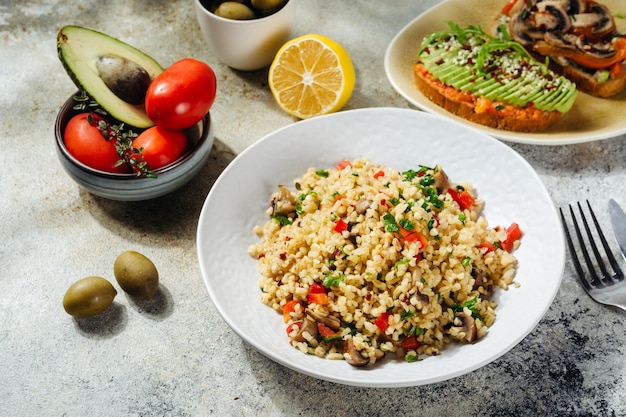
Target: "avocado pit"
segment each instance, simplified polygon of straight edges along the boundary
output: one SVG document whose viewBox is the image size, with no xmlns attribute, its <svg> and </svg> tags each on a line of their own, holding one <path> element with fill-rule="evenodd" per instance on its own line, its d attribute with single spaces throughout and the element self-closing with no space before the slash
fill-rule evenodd
<svg viewBox="0 0 626 417">
<path fill-rule="evenodd" d="M 129 59 L 119 56 L 111 54 L 98 56 L 96 63 L 96 68 L 104 84 L 118 97 L 128 103 L 133 104 L 140 104 L 144 102 L 146 93 L 151 81 L 150 76 L 146 70 L 135 62 Z"/>
</svg>

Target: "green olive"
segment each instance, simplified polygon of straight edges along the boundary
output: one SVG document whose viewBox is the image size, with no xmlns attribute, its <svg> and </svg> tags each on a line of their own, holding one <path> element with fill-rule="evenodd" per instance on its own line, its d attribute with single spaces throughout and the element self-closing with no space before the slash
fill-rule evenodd
<svg viewBox="0 0 626 417">
<path fill-rule="evenodd" d="M 251 9 L 245 5 L 235 1 L 227 1 L 220 4 L 218 8 L 215 10 L 215 14 L 221 17 L 229 19 L 238 20 L 249 20 L 257 18 L 255 14 Z"/>
<path fill-rule="evenodd" d="M 158 272 L 153 262 L 141 253 L 134 251 L 126 251 L 119 255 L 114 262 L 114 274 L 119 285 L 126 293 L 133 297 L 144 299 L 150 299 L 156 294 L 159 284 L 159 277 Z"/>
<path fill-rule="evenodd" d="M 251 0 L 252 7 L 256 10 L 259 11 L 261 15 L 267 15 L 272 13 L 276 11 L 282 7 L 288 0 Z"/>
<path fill-rule="evenodd" d="M 96 315 L 104 311 L 112 304 L 117 292 L 111 283 L 104 278 L 96 276 L 91 276 L 82 279 L 72 284 L 65 293 L 63 300 L 63 306 L 66 312 L 75 317 L 88 317 Z"/>
</svg>

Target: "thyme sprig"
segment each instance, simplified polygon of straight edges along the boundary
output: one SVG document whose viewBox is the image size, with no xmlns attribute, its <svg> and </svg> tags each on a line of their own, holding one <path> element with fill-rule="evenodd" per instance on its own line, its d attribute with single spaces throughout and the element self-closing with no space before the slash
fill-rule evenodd
<svg viewBox="0 0 626 417">
<path fill-rule="evenodd" d="M 96 127 L 101 133 L 104 139 L 113 143 L 120 158 L 114 166 L 118 167 L 124 164 L 128 164 L 136 175 L 140 177 L 156 178 L 157 174 L 151 170 L 144 158 L 143 153 L 143 148 L 137 148 L 133 147 L 133 141 L 139 135 L 131 129 L 127 129 L 123 123 L 114 124 L 105 119 L 99 119 Z M 95 126 L 92 114 L 97 114 L 105 117 L 109 115 L 97 102 L 87 95 L 86 91 L 82 91 L 79 95 L 73 96 L 76 103 L 72 108 L 77 111 L 85 111 L 89 112 L 87 118 L 90 125 Z"/>
</svg>

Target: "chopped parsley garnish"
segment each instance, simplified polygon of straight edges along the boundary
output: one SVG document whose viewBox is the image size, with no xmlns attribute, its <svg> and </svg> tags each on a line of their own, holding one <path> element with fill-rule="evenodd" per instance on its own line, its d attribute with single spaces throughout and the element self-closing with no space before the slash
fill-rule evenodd
<svg viewBox="0 0 626 417">
<path fill-rule="evenodd" d="M 412 230 L 415 228 L 415 224 L 407 219 L 402 219 L 399 221 L 399 225 L 404 229 L 408 231 L 408 230 Z"/>
<path fill-rule="evenodd" d="M 298 195 L 298 200 L 303 201 L 305 200 L 308 195 L 315 195 L 316 193 L 315 191 L 311 190 L 310 190 L 305 193 Z"/>
<path fill-rule="evenodd" d="M 411 169 L 401 173 L 404 177 L 404 180 L 409 182 L 416 178 L 418 176 L 418 172 Z"/>
<path fill-rule="evenodd" d="M 395 263 L 393 268 L 397 271 L 400 265 L 404 265 L 409 263 L 410 261 L 411 260 L 407 258 L 403 258 Z"/>
<path fill-rule="evenodd" d="M 390 213 L 388 213 L 383 216 L 386 231 L 391 233 L 399 231 L 399 227 L 396 221 L 394 216 Z"/>
<path fill-rule="evenodd" d="M 337 286 L 344 280 L 344 276 L 343 272 L 339 271 L 339 272 L 332 273 L 330 272 L 326 273 L 323 281 L 323 285 L 328 288 L 330 287 Z"/>
<path fill-rule="evenodd" d="M 481 319 L 480 315 L 479 315 L 475 309 L 475 306 L 478 301 L 478 294 L 471 299 L 462 304 L 453 304 L 451 307 L 454 313 L 462 312 L 465 308 L 469 309 L 471 312 L 473 317 L 477 319 Z"/>
<path fill-rule="evenodd" d="M 418 356 L 416 355 L 406 355 L 405 357 L 405 361 L 409 363 L 416 362 L 420 360 Z"/>
<path fill-rule="evenodd" d="M 468 266 L 471 264 L 471 258 L 469 257 L 465 257 L 461 262 L 463 266 L 467 267 Z"/>
<path fill-rule="evenodd" d="M 425 334 L 427 329 L 419 327 L 412 327 L 407 334 L 410 335 L 420 335 Z"/>
<path fill-rule="evenodd" d="M 415 312 L 414 312 L 403 310 L 401 313 L 401 320 L 405 320 L 406 319 L 414 316 L 415 314 Z"/>
<path fill-rule="evenodd" d="M 284 215 L 273 215 L 271 216 L 274 220 L 275 219 L 283 226 L 287 225 L 291 225 L 293 222 L 290 218 Z"/>
<path fill-rule="evenodd" d="M 433 176 L 429 174 L 427 174 L 421 177 L 419 182 L 420 184 L 421 185 L 425 187 L 433 185 L 435 181 Z"/>
<path fill-rule="evenodd" d="M 329 175 L 329 171 L 327 170 L 318 170 L 314 173 L 320 177 L 322 177 L 327 178 Z"/>
</svg>

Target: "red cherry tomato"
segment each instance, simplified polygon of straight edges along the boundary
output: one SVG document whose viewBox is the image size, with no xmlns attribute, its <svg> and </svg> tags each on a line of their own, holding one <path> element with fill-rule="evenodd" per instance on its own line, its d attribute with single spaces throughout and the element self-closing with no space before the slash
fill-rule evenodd
<svg viewBox="0 0 626 417">
<path fill-rule="evenodd" d="M 214 101 L 216 94 L 216 77 L 211 67 L 204 63 L 193 59 L 182 59 L 169 67 L 152 81 L 146 93 L 145 108 L 148 116 L 155 124 L 166 128 L 178 130 L 187 128 L 196 124 L 207 114 Z"/>
<path fill-rule="evenodd" d="M 188 148 L 188 140 L 185 134 L 181 131 L 167 129 L 160 126 L 154 126 L 144 131 L 133 141 L 132 146 L 134 150 L 138 150 L 138 153 L 134 151 L 130 158 L 140 162 L 145 162 L 150 170 L 155 170 L 161 168 L 174 162 L 184 155 Z"/>
<path fill-rule="evenodd" d="M 67 149 L 77 160 L 88 166 L 97 170 L 113 173 L 128 173 L 129 169 L 127 164 L 123 164 L 116 166 L 121 159 L 116 149 L 114 140 L 107 140 L 102 133 L 108 131 L 108 127 L 102 127 L 101 124 L 104 120 L 101 116 L 91 113 L 82 113 L 73 117 L 66 126 L 64 133 L 64 142 Z"/>
</svg>

